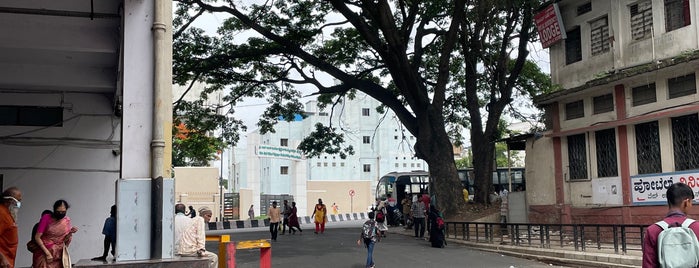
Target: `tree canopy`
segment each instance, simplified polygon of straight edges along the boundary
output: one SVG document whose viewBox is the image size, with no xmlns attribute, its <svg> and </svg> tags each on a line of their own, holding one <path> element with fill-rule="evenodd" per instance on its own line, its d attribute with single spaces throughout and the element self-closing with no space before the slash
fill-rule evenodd
<svg viewBox="0 0 699 268">
<path fill-rule="evenodd" d="M 442 210 L 448 214 L 455 213 L 464 203 L 461 194 L 452 151 L 452 145 L 460 143 L 462 129 L 470 129 L 477 180 L 476 202 L 486 202 L 491 178 L 490 169 L 498 123 L 514 96 L 524 96 L 542 88 L 539 84 L 548 81 L 533 63 L 527 61 L 528 49 L 533 33 L 532 13 L 539 1 L 530 0 L 436 1 L 394 0 L 273 0 L 248 4 L 230 1 L 177 0 L 174 53 L 174 83 L 187 86 L 194 81 L 206 83 L 208 92 L 225 88 L 229 93 L 224 97 L 222 106 L 233 107 L 244 97 L 266 98 L 270 105 L 258 122 L 261 132 L 273 131 L 273 125 L 280 120 L 289 120 L 302 111 L 299 86 L 309 86 L 315 89 L 320 105 L 331 105 L 353 97 L 355 91 L 363 92 L 382 103 L 381 109 L 391 109 L 407 130 L 416 137 L 415 155 L 428 163 L 432 179 L 430 189 Z M 342 135 L 328 122 L 328 126 L 319 126 L 306 140 L 303 150 L 310 154 L 351 152 L 351 148 L 341 149 Z M 191 22 L 206 12 L 223 13 L 229 16 L 214 34 L 191 26 Z M 229 121 L 228 131 L 241 129 L 240 121 Z M 232 143 L 237 141 L 238 135 L 227 135 L 224 141 Z M 184 119 L 187 113 L 178 113 Z"/>
</svg>

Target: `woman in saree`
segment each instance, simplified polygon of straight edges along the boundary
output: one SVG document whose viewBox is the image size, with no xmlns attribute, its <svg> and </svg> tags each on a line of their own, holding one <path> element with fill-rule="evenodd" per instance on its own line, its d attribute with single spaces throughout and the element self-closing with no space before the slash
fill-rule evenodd
<svg viewBox="0 0 699 268">
<path fill-rule="evenodd" d="M 291 233 L 292 232 L 292 230 L 294 235 L 297 231 L 293 229 L 295 228 L 300 232 L 302 232 L 298 218 L 296 204 L 295 202 L 292 202 L 291 212 L 290 213 L 288 221 L 288 225 Z"/>
<path fill-rule="evenodd" d="M 64 266 L 62 258 L 64 248 L 70 244 L 73 233 L 77 232 L 77 228 L 71 225 L 70 218 L 66 216 L 67 211 L 70 206 L 65 200 L 57 200 L 53 206 L 53 213 L 42 216 L 34 239 L 40 248 L 33 253 L 33 262 L 32 267 L 37 268 L 59 268 Z"/>
</svg>

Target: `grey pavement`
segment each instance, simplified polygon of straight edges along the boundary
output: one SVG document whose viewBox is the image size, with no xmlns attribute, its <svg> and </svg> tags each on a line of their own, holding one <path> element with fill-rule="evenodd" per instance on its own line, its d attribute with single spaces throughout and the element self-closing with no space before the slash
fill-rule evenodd
<svg viewBox="0 0 699 268">
<path fill-rule="evenodd" d="M 482 251 L 464 244 L 450 243 L 444 248 L 432 248 L 426 240 L 416 240 L 411 236 L 389 233 L 387 237 L 376 245 L 374 255 L 375 267 L 394 267 L 398 268 L 413 267 L 485 267 L 526 268 L 561 267 L 554 264 L 510 256 L 495 252 Z M 333 223 L 327 226 L 325 234 L 314 234 L 313 226 L 309 225 L 302 226 L 305 232 L 294 235 L 285 234 L 279 236 L 276 242 L 272 242 L 272 267 L 339 267 L 359 268 L 364 267 L 367 252 L 365 248 L 356 244 L 361 228 L 362 220 L 353 222 Z M 233 241 L 270 239 L 269 228 L 258 228 L 242 229 L 207 232 L 208 235 L 225 233 L 230 234 Z M 239 250 L 236 255 L 236 267 L 245 268 L 252 267 L 259 268 L 259 250 Z M 217 242 L 207 242 L 207 249 L 217 252 Z M 391 231 L 398 231 L 394 227 Z"/>
</svg>

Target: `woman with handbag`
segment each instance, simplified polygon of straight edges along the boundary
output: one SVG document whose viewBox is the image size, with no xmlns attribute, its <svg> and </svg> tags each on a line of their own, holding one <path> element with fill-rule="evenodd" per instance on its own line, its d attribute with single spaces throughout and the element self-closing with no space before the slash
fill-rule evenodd
<svg viewBox="0 0 699 268">
<path fill-rule="evenodd" d="M 71 266 L 67 248 L 72 239 L 72 234 L 76 232 L 78 228 L 71 226 L 70 218 L 66 216 L 67 211 L 70 206 L 65 200 L 59 200 L 54 203 L 52 214 L 42 216 L 34 240 L 40 249 L 33 252 L 33 262 L 32 267 L 37 268 L 67 268 Z"/>
</svg>

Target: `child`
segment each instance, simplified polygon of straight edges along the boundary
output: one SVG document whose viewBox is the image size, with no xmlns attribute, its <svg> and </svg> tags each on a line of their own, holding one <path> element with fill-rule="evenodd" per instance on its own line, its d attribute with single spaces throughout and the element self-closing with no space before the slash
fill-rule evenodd
<svg viewBox="0 0 699 268">
<path fill-rule="evenodd" d="M 116 205 L 112 205 L 110 211 L 110 216 L 105 221 L 102 232 L 105 236 L 103 243 L 104 248 L 102 256 L 98 257 L 92 258 L 92 260 L 97 261 L 106 261 L 109 252 L 110 244 L 111 246 L 111 253 L 114 258 L 115 256 L 116 232 Z"/>
</svg>

